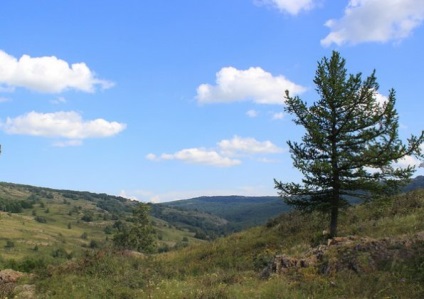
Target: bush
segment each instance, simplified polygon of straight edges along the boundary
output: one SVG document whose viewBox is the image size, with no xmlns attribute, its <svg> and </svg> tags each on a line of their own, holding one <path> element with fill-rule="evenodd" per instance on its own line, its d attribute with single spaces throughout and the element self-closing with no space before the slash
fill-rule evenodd
<svg viewBox="0 0 424 299">
<path fill-rule="evenodd" d="M 6 243 L 5 248 L 9 249 L 15 247 L 15 245 L 13 241 L 9 240 L 7 240 Z"/>
<path fill-rule="evenodd" d="M 37 222 L 42 223 L 47 223 L 47 221 L 45 217 L 39 216 L 37 216 L 34 218 Z"/>
<path fill-rule="evenodd" d="M 58 258 L 62 258 L 71 259 L 72 257 L 72 253 L 67 253 L 67 251 L 63 248 L 58 248 L 54 250 L 53 251 L 51 255 L 53 256 L 51 257 Z"/>
<path fill-rule="evenodd" d="M 86 222 L 90 222 L 93 221 L 94 217 L 94 215 L 92 211 L 84 211 L 84 215 L 81 217 L 81 221 L 82 220 Z"/>
<path fill-rule="evenodd" d="M 99 244 L 98 243 L 96 240 L 91 240 L 89 246 L 90 248 L 95 249 L 95 248 L 99 248 Z"/>
</svg>

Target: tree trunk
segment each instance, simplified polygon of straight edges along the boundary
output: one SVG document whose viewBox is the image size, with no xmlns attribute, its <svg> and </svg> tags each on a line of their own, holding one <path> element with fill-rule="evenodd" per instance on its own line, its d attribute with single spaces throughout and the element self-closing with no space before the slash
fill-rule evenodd
<svg viewBox="0 0 424 299">
<path fill-rule="evenodd" d="M 336 205 L 334 201 L 331 211 L 330 230 L 330 238 L 333 238 L 337 236 L 337 231 L 338 213 L 339 209 L 338 208 L 338 201 Z"/>
</svg>

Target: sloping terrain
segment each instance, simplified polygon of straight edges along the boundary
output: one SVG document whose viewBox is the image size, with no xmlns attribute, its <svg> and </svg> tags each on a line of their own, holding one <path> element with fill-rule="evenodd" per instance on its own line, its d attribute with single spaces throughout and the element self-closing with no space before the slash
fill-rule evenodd
<svg viewBox="0 0 424 299">
<path fill-rule="evenodd" d="M 213 238 L 213 237 L 225 235 L 255 226 L 264 224 L 270 219 L 290 210 L 285 203 L 278 197 L 255 197 L 233 196 L 213 196 L 211 197 L 201 197 L 183 200 L 168 202 L 154 205 L 152 212 L 155 217 L 162 218 L 169 222 L 179 226 L 183 219 L 186 228 L 199 233 L 203 233 Z M 207 218 L 212 220 L 215 216 L 215 220 L 211 222 Z"/>
<path fill-rule="evenodd" d="M 102 247 L 110 244 L 110 240 L 116 230 L 116 222 L 125 221 L 131 215 L 132 207 L 138 203 L 121 197 L 85 192 L 53 189 L 7 183 L 0 183 L 0 224 L 2 228 L 0 235 L 0 259 L 10 259 L 19 260 L 31 257 L 46 257 L 50 260 L 56 258 L 57 260 L 71 258 L 80 254 L 86 249 Z M 158 247 L 162 250 L 167 250 L 177 245 L 186 245 L 190 242 L 198 241 L 191 232 L 179 230 L 161 219 L 153 219 L 154 227 L 158 237 Z"/>
<path fill-rule="evenodd" d="M 11 260 L 14 255 L 32 254 L 36 249 L 23 245 L 35 231 L 16 239 L 12 234 L 5 239 L 0 264 L 1 269 L 14 269 L 0 271 L 0 297 L 18 297 L 24 294 L 38 298 L 418 298 L 424 298 L 424 189 L 350 207 L 340 214 L 339 237 L 329 242 L 323 232 L 327 227 L 327 219 L 318 213 L 303 215 L 297 212 L 284 213 L 267 222 L 265 226 L 259 226 L 208 242 L 197 243 L 191 242 L 177 250 L 148 256 L 125 251 L 116 251 L 101 243 L 97 248 L 90 248 L 88 240 L 84 252 L 70 256 L 61 256 L 69 253 L 46 246 L 30 259 L 24 257 L 17 261 Z M 1 217 L 2 227 L 15 226 L 15 232 L 24 229 L 17 224 L 23 220 L 5 223 L 22 214 L 18 213 L 3 213 Z M 37 214 L 59 210 L 60 200 L 56 206 L 43 197 L 44 209 L 39 203 L 33 204 Z M 41 227 L 39 232 L 48 231 L 56 246 L 67 229 L 63 222 L 60 232 Z M 104 236 L 95 228 L 104 220 L 99 219 L 78 229 L 87 229 L 92 225 L 93 232 L 99 232 L 99 243 Z M 22 201 L 28 194 L 21 190 L 6 190 L 10 193 L 18 192 Z M 71 238 L 63 238 L 62 246 L 75 245 Z M 59 221 L 53 214 L 46 221 Z M 53 199 L 64 199 L 53 191 Z M 162 225 L 170 225 L 158 219 L 154 219 Z M 92 202 L 86 202 L 84 208 L 88 209 Z M 7 240 L 12 240 L 14 246 L 9 246 Z M 25 227 L 33 221 L 27 220 Z M 79 213 L 81 219 L 85 213 Z"/>
<path fill-rule="evenodd" d="M 180 250 L 146 257 L 142 257 L 101 249 L 85 256 L 42 271 L 32 278 L 14 284 L 28 283 L 34 285 L 38 298 L 233 298 L 424 298 L 424 239 L 424 189 L 413 192 L 369 203 L 354 206 L 342 213 L 340 221 L 340 238 L 328 242 L 321 232 L 328 225 L 319 214 L 302 215 L 296 212 L 283 214 L 261 227 L 257 227 L 206 243 L 189 246 Z"/>
<path fill-rule="evenodd" d="M 186 229 L 195 233 L 199 238 L 206 239 L 212 239 L 249 228 L 264 224 L 271 219 L 283 213 L 290 211 L 290 207 L 287 206 L 280 197 L 274 196 L 256 197 L 234 196 L 207 196 L 156 204 L 152 204 L 152 215 L 156 217 L 164 220 L 178 228 Z M 403 188 L 403 192 L 424 188 L 424 176 L 417 176 L 408 185 Z M 352 198 L 350 203 L 357 204 L 362 201 Z"/>
</svg>

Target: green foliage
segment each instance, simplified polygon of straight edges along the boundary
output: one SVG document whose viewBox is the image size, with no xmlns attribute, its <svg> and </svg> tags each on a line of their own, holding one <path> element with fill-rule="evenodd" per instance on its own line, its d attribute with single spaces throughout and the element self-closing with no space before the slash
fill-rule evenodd
<svg viewBox="0 0 424 299">
<path fill-rule="evenodd" d="M 52 260 L 49 260 L 49 258 L 43 257 L 27 257 L 23 259 L 18 261 L 13 259 L 7 260 L 0 258 L 0 267 L 3 269 L 12 269 L 18 271 L 30 273 L 31 272 L 35 273 L 34 272 L 38 273 L 46 270 L 49 264 L 52 264 Z"/>
<path fill-rule="evenodd" d="M 104 228 L 104 230 L 105 234 L 109 235 L 112 234 L 113 230 L 112 226 L 108 225 Z"/>
<path fill-rule="evenodd" d="M 17 200 L 2 198 L 0 196 L 0 211 L 8 212 L 13 213 L 20 213 L 25 209 L 31 209 L 33 206 L 33 202 L 29 200 Z"/>
<path fill-rule="evenodd" d="M 196 234 L 196 238 L 207 240 L 213 239 L 219 237 L 248 228 L 266 223 L 267 220 L 289 210 L 288 206 L 278 197 L 255 197 L 233 196 L 214 196 L 210 197 L 201 197 L 152 205 L 151 214 L 155 217 L 162 219 L 175 226 L 183 229 L 187 229 Z"/>
<path fill-rule="evenodd" d="M 41 216 L 35 216 L 34 218 L 37 222 L 42 223 L 47 223 L 47 219 L 45 217 Z"/>
<path fill-rule="evenodd" d="M 91 240 L 89 244 L 89 247 L 92 249 L 98 248 L 100 247 L 99 243 L 95 240 Z"/>
<path fill-rule="evenodd" d="M 9 240 L 8 241 L 7 239 L 6 244 L 4 247 L 8 249 L 10 249 L 14 247 L 15 247 L 15 245 L 13 241 Z"/>
<path fill-rule="evenodd" d="M 86 222 L 90 222 L 94 220 L 94 215 L 93 211 L 89 210 L 85 210 L 83 216 L 82 215 L 81 220 L 82 220 Z"/>
<path fill-rule="evenodd" d="M 300 143 L 288 141 L 294 164 L 303 174 L 303 184 L 275 182 L 276 188 L 287 203 L 307 212 L 318 210 L 330 214 L 330 236 L 336 236 L 339 210 L 347 206 L 349 197 L 370 199 L 375 195 L 389 195 L 397 192 L 402 185 L 406 184 L 413 172 L 415 167 L 395 168 L 392 163 L 408 155 L 414 155 L 422 158 L 420 146 L 424 141 L 424 130 L 419 137 L 411 136 L 405 146 L 398 137 L 398 115 L 395 109 L 395 90 L 390 90 L 386 103 L 380 103 L 377 99 L 378 85 L 374 72 L 363 81 L 360 74 L 347 75 L 345 61 L 337 52 L 333 52 L 331 59 L 324 58 L 319 62 L 314 81 L 320 99 L 310 107 L 297 96 L 292 97 L 286 91 L 286 112 L 295 115 L 294 122 L 307 130 Z M 368 169 L 378 170 L 372 172 Z"/>
<path fill-rule="evenodd" d="M 149 219 L 149 206 L 145 204 L 140 204 L 133 209 L 133 216 L 130 223 L 125 224 L 121 223 L 121 224 L 117 226 L 119 232 L 114 235 L 113 240 L 116 247 L 120 249 L 126 249 L 135 250 L 141 252 L 152 252 L 155 248 L 155 235 Z"/>
<path fill-rule="evenodd" d="M 68 253 L 65 249 L 61 247 L 62 248 L 57 248 L 53 250 L 51 254 L 53 256 L 51 257 L 58 258 L 71 259 L 72 257 L 72 253 Z"/>
</svg>

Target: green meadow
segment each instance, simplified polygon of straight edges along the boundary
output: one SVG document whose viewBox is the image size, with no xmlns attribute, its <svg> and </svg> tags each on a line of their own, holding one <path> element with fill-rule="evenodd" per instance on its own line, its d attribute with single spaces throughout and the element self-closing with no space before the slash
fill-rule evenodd
<svg viewBox="0 0 424 299">
<path fill-rule="evenodd" d="M 120 214 L 100 209 L 99 201 L 83 199 L 77 192 L 74 199 L 64 197 L 61 191 L 51 190 L 44 194 L 39 193 L 32 207 L 18 213 L 2 212 L 0 220 L 2 226 L 0 267 L 12 269 L 25 273 L 22 278 L 10 285 L 0 284 L 0 294 L 4 297 L 26 298 L 18 286 L 29 285 L 34 286 L 33 298 L 424 298 L 424 191 L 422 189 L 368 203 L 352 206 L 343 212 L 340 219 L 340 243 L 327 246 L 327 240 L 323 233 L 327 226 L 327 219 L 317 213 L 305 215 L 295 212 L 284 213 L 262 225 L 210 241 L 196 239 L 192 232 L 177 229 L 161 219 L 152 218 L 158 242 L 156 253 L 148 254 L 115 250 L 110 241 L 114 232 L 114 223 L 119 220 L 124 221 L 129 214 L 123 208 Z M 18 200 L 26 200 L 34 194 L 21 186 L 2 186 L 1 197 Z M 275 256 L 284 256 L 292 260 L 306 261 L 307 267 L 291 266 L 278 273 L 270 267 Z M 45 217 L 44 223 L 35 220 L 36 215 Z M 91 215 L 91 221 L 81 220 L 87 215 Z M 272 269 L 264 276 L 266 268 Z M 130 207 L 132 202 L 124 202 Z"/>
</svg>

